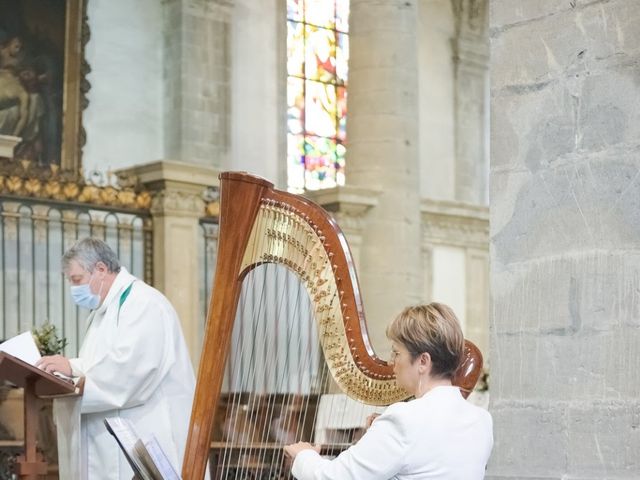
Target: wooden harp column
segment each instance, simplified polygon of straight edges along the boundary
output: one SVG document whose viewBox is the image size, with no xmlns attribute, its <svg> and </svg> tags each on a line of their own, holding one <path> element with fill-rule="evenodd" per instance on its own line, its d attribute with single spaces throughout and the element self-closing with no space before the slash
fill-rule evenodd
<svg viewBox="0 0 640 480">
<path fill-rule="evenodd" d="M 336 384 L 351 398 L 370 405 L 386 405 L 407 398 L 407 393 L 395 385 L 392 365 L 376 356 L 369 342 L 357 278 L 346 239 L 334 221 L 322 208 L 305 198 L 274 189 L 269 181 L 244 173 L 228 172 L 220 175 L 220 222 L 216 273 L 210 301 L 204 341 L 182 473 L 184 480 L 203 479 L 208 459 L 215 412 L 219 402 L 224 376 L 224 367 L 229 351 L 243 279 L 257 266 L 272 263 L 282 265 L 296 274 L 307 290 L 327 368 Z M 473 389 L 481 370 L 482 358 L 477 348 L 467 341 L 464 361 L 453 380 L 466 395 Z"/>
</svg>

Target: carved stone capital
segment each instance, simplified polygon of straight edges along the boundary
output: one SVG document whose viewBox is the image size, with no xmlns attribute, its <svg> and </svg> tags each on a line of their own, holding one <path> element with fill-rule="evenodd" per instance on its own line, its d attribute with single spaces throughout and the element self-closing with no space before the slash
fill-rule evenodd
<svg viewBox="0 0 640 480">
<path fill-rule="evenodd" d="M 218 171 L 214 168 L 174 161 L 164 160 L 134 167 L 118 171 L 119 174 L 135 176 L 144 187 L 152 193 L 153 198 L 150 212 L 154 215 L 167 215 L 200 217 L 205 215 L 206 199 L 203 194 L 209 188 L 218 186 Z"/>
<path fill-rule="evenodd" d="M 423 248 L 428 249 L 433 245 L 459 246 L 465 248 L 475 248 L 488 251 L 489 243 L 489 211 L 488 207 L 449 201 L 423 200 L 421 208 L 423 235 Z"/>
<path fill-rule="evenodd" d="M 200 195 L 173 190 L 162 190 L 154 193 L 151 205 L 151 213 L 155 216 L 163 215 L 178 216 L 189 216 L 200 217 L 204 209 L 205 205 L 204 201 Z"/>
<path fill-rule="evenodd" d="M 339 186 L 333 188 L 306 192 L 305 195 L 328 211 L 336 220 L 342 230 L 346 233 L 361 235 L 364 224 L 364 219 L 367 212 L 378 204 L 379 191 L 367 188 L 351 186 Z M 350 240 L 360 241 L 351 237 Z"/>
</svg>

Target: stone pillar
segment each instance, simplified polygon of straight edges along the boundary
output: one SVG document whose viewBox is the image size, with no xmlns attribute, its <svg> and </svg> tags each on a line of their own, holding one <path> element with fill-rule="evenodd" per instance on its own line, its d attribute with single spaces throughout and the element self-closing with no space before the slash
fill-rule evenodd
<svg viewBox="0 0 640 480">
<path fill-rule="evenodd" d="M 125 172 L 134 175 L 154 195 L 151 210 L 153 218 L 154 287 L 164 293 L 171 302 L 179 315 L 185 337 L 195 369 L 197 368 L 201 349 L 201 326 L 205 320 L 201 312 L 199 294 L 201 280 L 197 261 L 198 257 L 199 239 L 202 235 L 199 220 L 204 214 L 205 204 L 202 197 L 206 187 L 218 185 L 217 171 L 212 168 L 178 162 L 162 161 L 134 167 Z"/>
<path fill-rule="evenodd" d="M 370 188 L 381 192 L 377 206 L 367 214 L 360 253 L 360 275 L 366 313 L 373 345 L 382 354 L 389 349 L 385 333 L 386 326 L 403 306 L 420 302 L 422 287 L 420 233 L 420 203 L 419 198 L 417 64 L 416 26 L 417 6 L 414 0 L 390 0 L 386 1 L 354 0 L 351 4 L 350 29 L 349 116 L 347 127 L 348 141 L 346 179 L 348 185 Z"/>
<path fill-rule="evenodd" d="M 164 0 L 163 4 L 164 36 L 164 103 L 165 107 L 164 146 L 166 158 L 178 158 L 186 162 L 213 166 L 219 168 L 226 164 L 229 148 L 229 136 L 230 60 L 229 56 L 230 26 L 233 2 L 229 0 Z"/>
<path fill-rule="evenodd" d="M 637 479 L 640 471 L 640 293 L 640 153 L 637 146 L 640 135 L 640 3 L 633 1 L 520 2 L 511 0 L 492 0 L 491 169 L 491 287 L 492 297 L 490 389 L 495 441 L 487 479 Z"/>
<path fill-rule="evenodd" d="M 488 138 L 487 91 L 489 56 L 489 42 L 487 30 L 488 0 L 452 0 L 456 19 L 456 35 L 453 40 L 455 88 L 454 92 L 455 114 L 455 188 L 456 200 L 469 203 L 488 204 L 488 177 Z"/>
</svg>

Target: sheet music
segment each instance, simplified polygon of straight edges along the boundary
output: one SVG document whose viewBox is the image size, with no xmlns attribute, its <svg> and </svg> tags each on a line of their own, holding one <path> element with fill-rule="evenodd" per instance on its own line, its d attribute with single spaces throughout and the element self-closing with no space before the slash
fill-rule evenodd
<svg viewBox="0 0 640 480">
<path fill-rule="evenodd" d="M 104 418 L 104 422 L 107 429 L 115 438 L 126 457 L 137 478 L 144 480 L 163 480 L 161 479 L 154 479 L 143 464 L 135 451 L 135 446 L 138 436 L 135 431 L 131 422 L 125 419 L 117 417 Z"/>
<path fill-rule="evenodd" d="M 111 417 L 104 420 L 106 427 L 115 438 L 129 461 L 135 473 L 145 480 L 180 480 L 180 476 L 176 472 L 168 458 L 155 437 L 152 435 L 142 440 L 135 431 L 133 424 L 129 420 L 118 417 Z"/>
<path fill-rule="evenodd" d="M 117 417 L 111 417 L 104 420 L 111 428 L 113 432 L 112 433 L 117 436 L 118 439 L 124 448 L 129 452 L 133 450 L 138 437 L 131 423 L 125 419 Z"/>
<path fill-rule="evenodd" d="M 149 439 L 144 442 L 144 445 L 158 470 L 164 480 L 180 480 L 180 478 L 156 439 L 152 434 Z"/>
<path fill-rule="evenodd" d="M 0 344 L 0 352 L 5 352 L 17 358 L 35 366 L 35 364 L 41 357 L 38 349 L 30 331 L 27 331 L 8 340 Z"/>
</svg>

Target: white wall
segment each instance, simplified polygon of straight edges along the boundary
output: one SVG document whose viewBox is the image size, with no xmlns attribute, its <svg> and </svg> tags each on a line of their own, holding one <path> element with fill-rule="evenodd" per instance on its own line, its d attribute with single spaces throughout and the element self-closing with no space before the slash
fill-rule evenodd
<svg viewBox="0 0 640 480">
<path fill-rule="evenodd" d="M 454 35 L 454 18 L 450 0 L 420 0 L 418 7 L 418 23 L 419 101 L 419 118 L 421 198 L 453 200 L 455 195 L 454 106 L 454 87 L 452 51 L 451 39 Z"/>
<path fill-rule="evenodd" d="M 466 253 L 464 249 L 460 248 L 444 246 L 437 246 L 433 248 L 432 259 L 433 274 L 432 287 L 432 294 L 431 298 L 435 301 L 447 304 L 452 308 L 457 315 L 463 329 L 466 333 L 466 319 L 467 303 L 466 280 Z"/>
<path fill-rule="evenodd" d="M 234 4 L 231 38 L 231 152 L 228 169 L 243 170 L 263 176 L 282 188 L 286 188 L 286 50 L 286 6 L 282 0 L 236 0 Z"/>
<path fill-rule="evenodd" d="M 85 53 L 92 72 L 86 78 L 92 85 L 88 95 L 89 105 L 83 115 L 83 124 L 86 130 L 87 142 L 84 148 L 82 161 L 85 172 L 95 169 L 102 171 L 144 163 L 162 158 L 163 133 L 162 118 L 162 2 L 155 0 L 89 0 L 87 8 L 91 34 Z"/>
</svg>

